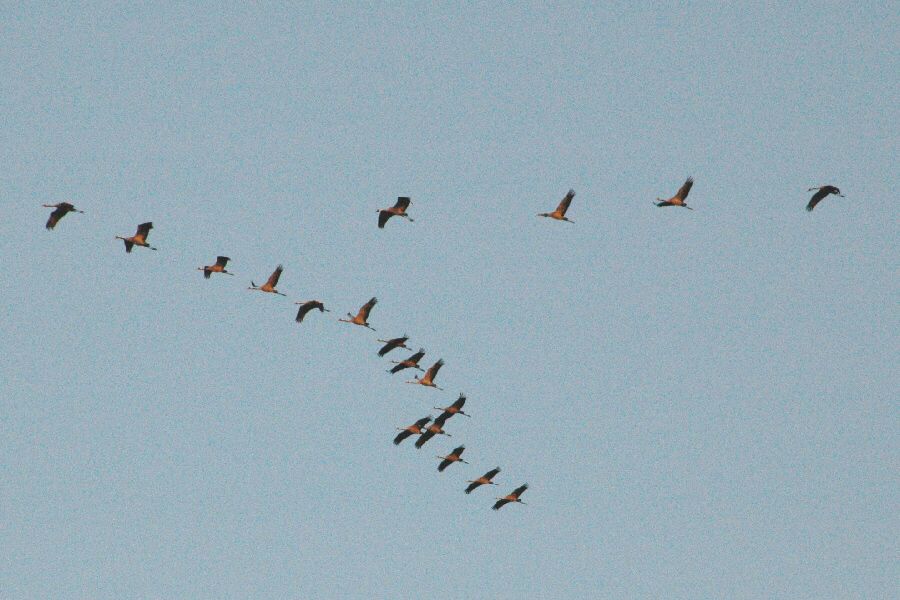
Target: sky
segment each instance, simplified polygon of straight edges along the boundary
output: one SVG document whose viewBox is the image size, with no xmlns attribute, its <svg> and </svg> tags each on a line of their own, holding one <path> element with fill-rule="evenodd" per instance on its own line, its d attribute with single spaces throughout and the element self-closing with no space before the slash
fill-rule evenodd
<svg viewBox="0 0 900 600">
<path fill-rule="evenodd" d="M 0 10 L 0 287 L 6 308 L 0 330 L 0 598 L 72 598 L 885 598 L 896 594 L 900 531 L 898 516 L 898 301 L 898 14 L 893 3 L 692 3 L 688 5 L 628 4 L 306 3 L 301 6 L 173 3 L 168 7 L 91 3 L 5 4 Z M 404 335 L 427 351 L 423 364 L 444 358 L 437 390 L 403 384 L 407 372 L 392 376 L 376 339 Z M 463 392 L 471 418 L 455 417 L 422 449 L 390 443 L 399 428 L 450 403 Z M 160 250 L 125 253 L 120 240 L 144 220 L 155 223 L 148 241 Z M 380 299 L 369 320 L 375 332 L 336 321 L 375 295 Z M 376 211 L 410 195 L 412 223 L 395 218 L 379 231 Z M 688 175 L 695 178 L 688 209 L 653 207 L 653 199 L 672 196 Z M 63 201 L 83 209 L 47 232 L 44 205 Z M 282 263 L 282 297 L 245 290 Z M 808 214 L 809 186 L 837 184 L 846 198 L 829 197 Z M 534 216 L 553 209 L 570 187 L 577 192 L 565 223 Z M 295 302 L 314 298 L 332 310 L 294 323 Z M 464 495 L 465 482 L 497 465 L 497 485 Z M 526 482 L 525 504 L 490 510 L 495 498 Z M 438 458 L 460 443 L 469 462 L 437 473 Z M 231 257 L 232 277 L 197 272 L 221 254 Z"/>
</svg>

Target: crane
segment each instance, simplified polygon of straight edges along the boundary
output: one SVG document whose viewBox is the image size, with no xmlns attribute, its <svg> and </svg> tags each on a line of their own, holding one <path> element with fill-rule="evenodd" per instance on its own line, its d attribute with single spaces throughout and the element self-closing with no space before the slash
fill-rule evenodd
<svg viewBox="0 0 900 600">
<path fill-rule="evenodd" d="M 475 489 L 482 485 L 498 485 L 491 480 L 501 471 L 500 467 L 496 467 L 475 480 L 466 480 L 470 485 L 465 490 L 465 494 L 470 494 Z"/>
<path fill-rule="evenodd" d="M 393 443 L 398 446 L 403 441 L 414 434 L 423 434 L 423 429 L 431 420 L 431 415 L 420 419 L 411 425 L 401 428 L 396 428 L 401 432 L 394 438 Z"/>
<path fill-rule="evenodd" d="M 424 429 L 419 438 L 415 443 L 416 448 L 420 448 L 429 440 L 436 435 L 445 435 L 448 437 L 453 437 L 444 431 L 443 427 L 449 417 L 445 413 L 435 418 L 433 422 Z"/>
<path fill-rule="evenodd" d="M 661 198 L 657 198 L 655 203 L 657 207 L 674 206 L 679 206 L 693 210 L 693 209 L 686 204 L 686 199 L 690 191 L 693 184 L 693 179 L 689 176 L 675 195 L 667 200 L 662 200 Z"/>
<path fill-rule="evenodd" d="M 573 189 L 570 189 L 563 199 L 560 202 L 555 210 L 550 213 L 540 213 L 536 216 L 548 217 L 553 219 L 572 223 L 572 221 L 565 216 L 571 202 L 574 197 L 575 193 Z"/>
<path fill-rule="evenodd" d="M 153 226 L 152 222 L 146 222 L 139 225 L 134 236 L 129 237 L 115 236 L 115 238 L 123 240 L 125 246 L 126 252 L 131 253 L 132 249 L 135 245 L 148 248 L 155 251 L 158 249 L 151 246 L 145 241 L 149 233 Z"/>
<path fill-rule="evenodd" d="M 347 315 L 348 319 L 337 319 L 340 321 L 362 326 L 366 327 L 375 331 L 369 324 L 367 321 L 369 315 L 372 309 L 378 301 L 376 297 L 373 297 L 361 307 L 355 316 L 348 312 Z"/>
<path fill-rule="evenodd" d="M 422 357 L 424 356 L 425 352 L 424 348 L 420 348 L 419 350 L 403 361 L 390 361 L 397 365 L 389 370 L 388 371 L 389 373 L 394 374 L 407 368 L 412 368 L 422 371 L 418 364 Z"/>
<path fill-rule="evenodd" d="M 817 190 L 810 200 L 806 207 L 807 211 L 811 212 L 819 202 L 829 195 L 833 194 L 839 197 L 845 197 L 841 193 L 838 187 L 831 185 L 826 185 L 822 186 L 809 188 L 808 191 Z"/>
<path fill-rule="evenodd" d="M 383 357 L 394 349 L 399 348 L 403 348 L 408 350 L 411 349 L 404 344 L 409 338 L 405 333 L 404 336 L 387 340 L 376 340 L 385 344 L 378 352 L 378 355 Z"/>
<path fill-rule="evenodd" d="M 230 258 L 225 256 L 218 256 L 215 264 L 202 267 L 198 267 L 198 270 L 202 270 L 204 273 L 204 278 L 209 279 L 212 273 L 221 273 L 231 275 L 235 275 L 225 270 L 225 268 Z"/>
<path fill-rule="evenodd" d="M 296 302 L 294 303 L 300 305 L 295 320 L 297 323 L 301 323 L 306 315 L 312 310 L 317 309 L 321 312 L 330 312 L 330 310 L 325 308 L 323 302 L 316 300 L 308 300 L 310 301 Z"/>
<path fill-rule="evenodd" d="M 449 406 L 441 408 L 442 407 L 432 407 L 437 410 L 441 410 L 445 413 L 452 415 L 456 414 L 460 414 L 469 417 L 471 416 L 461 410 L 466 401 L 466 397 L 464 394 L 460 393 L 459 397 L 454 403 Z"/>
<path fill-rule="evenodd" d="M 506 504 L 513 502 L 517 502 L 522 504 L 526 504 L 520 500 L 520 496 L 529 488 L 527 483 L 517 488 L 511 493 L 506 496 L 497 499 L 497 502 L 493 506 L 493 510 L 498 510 Z"/>
<path fill-rule="evenodd" d="M 388 220 L 393 216 L 399 216 L 407 218 L 411 223 L 414 220 L 405 212 L 411 202 L 411 198 L 400 196 L 392 207 L 376 210 L 379 214 L 378 227 L 383 228 Z"/>
<path fill-rule="evenodd" d="M 46 228 L 51 231 L 63 217 L 70 212 L 84 213 L 84 211 L 76 209 L 71 203 L 66 202 L 62 202 L 57 204 L 43 204 L 42 206 L 46 208 L 56 208 L 51 213 L 46 223 Z"/>
<path fill-rule="evenodd" d="M 465 446 L 460 446 L 456 448 L 449 454 L 445 456 L 436 456 L 442 460 L 438 467 L 438 471 L 442 472 L 450 465 L 455 462 L 461 462 L 465 464 L 470 464 L 461 458 L 461 456 L 465 449 Z"/>
<path fill-rule="evenodd" d="M 258 286 L 251 279 L 251 286 L 247 289 L 276 294 L 278 295 L 285 296 L 287 295 L 277 291 L 276 287 L 282 272 L 283 272 L 283 267 L 280 263 L 269 277 L 265 284 Z"/>
<path fill-rule="evenodd" d="M 442 359 L 440 359 L 430 367 L 421 378 L 416 378 L 405 383 L 417 384 L 442 390 L 443 389 L 439 387 L 432 381 L 444 363 Z"/>
</svg>

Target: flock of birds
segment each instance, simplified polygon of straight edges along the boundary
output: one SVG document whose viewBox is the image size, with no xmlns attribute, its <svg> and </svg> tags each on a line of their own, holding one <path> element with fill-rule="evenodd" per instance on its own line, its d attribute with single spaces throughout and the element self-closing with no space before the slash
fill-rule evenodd
<svg viewBox="0 0 900 600">
<path fill-rule="evenodd" d="M 438 417 L 426 416 L 407 426 L 396 428 L 401 432 L 392 440 L 396 446 L 413 435 L 419 436 L 414 445 L 418 450 L 432 438 L 439 435 L 453 437 L 443 429 L 448 420 L 455 415 L 471 416 L 463 411 L 467 398 L 461 394 L 450 406 L 433 408 L 441 411 Z M 124 242 L 126 252 L 131 253 L 134 246 L 157 250 L 146 241 L 153 226 L 152 221 L 138 224 L 135 234 L 129 237 L 114 236 Z M 414 221 L 406 212 L 412 200 L 404 195 L 393 206 L 378 210 L 378 227 L 383 229 L 391 217 L 397 216 Z M 348 312 L 340 321 L 374 330 L 367 321 L 378 300 L 373 296 L 354 314 Z M 667 199 L 657 198 L 654 203 L 657 207 L 678 206 L 694 210 L 685 203 L 694 181 L 689 176 L 675 195 Z M 46 223 L 46 228 L 51 231 L 67 213 L 84 213 L 69 202 L 42 206 L 54 209 Z M 445 361 L 438 359 L 422 375 L 406 382 L 442 390 L 434 381 Z M 425 349 L 420 348 L 406 359 L 392 362 L 395 366 L 387 370 L 392 375 L 406 369 L 423 370 L 419 364 L 425 353 Z M 573 222 L 565 216 L 576 193 L 570 189 L 554 211 L 537 215 L 561 221 Z M 285 296 L 276 289 L 283 269 L 279 264 L 263 285 L 258 286 L 252 281 L 248 289 Z M 308 300 L 294 303 L 300 305 L 294 321 L 301 323 L 311 311 L 330 312 L 321 300 Z M 837 187 L 830 185 L 808 188 L 816 191 L 806 206 L 806 211 L 812 211 L 816 205 L 829 195 L 843 196 Z M 467 481 L 468 485 L 464 490 L 467 495 L 482 485 L 499 485 L 492 480 L 502 471 L 496 466 L 477 478 Z M 445 456 L 437 456 L 441 461 L 437 468 L 440 473 L 456 462 L 469 464 L 462 456 L 466 448 L 461 444 Z M 226 256 L 217 256 L 216 263 L 196 268 L 202 271 L 204 278 L 209 279 L 213 273 L 232 275 L 226 268 L 230 258 Z M 377 341 L 383 344 L 377 353 L 381 358 L 397 348 L 412 350 L 406 344 L 410 337 L 405 336 Z M 527 482 L 504 496 L 497 498 L 492 508 L 497 510 L 509 503 L 522 503 L 521 496 L 528 488 Z"/>
</svg>

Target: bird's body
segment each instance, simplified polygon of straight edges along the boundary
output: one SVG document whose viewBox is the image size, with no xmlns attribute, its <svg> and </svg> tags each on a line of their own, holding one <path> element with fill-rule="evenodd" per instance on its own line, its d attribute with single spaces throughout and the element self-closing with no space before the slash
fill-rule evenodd
<svg viewBox="0 0 900 600">
<path fill-rule="evenodd" d="M 529 488 L 527 483 L 515 489 L 511 494 L 497 499 L 497 502 L 493 506 L 493 510 L 498 510 L 504 505 L 512 502 L 525 503 L 520 500 L 520 496 Z"/>
<path fill-rule="evenodd" d="M 674 206 L 679 206 L 693 210 L 693 209 L 686 204 L 686 199 L 690 191 L 693 184 L 693 180 L 692 177 L 688 177 L 685 182 L 674 196 L 666 200 L 659 199 L 658 197 L 655 203 L 657 207 Z"/>
<path fill-rule="evenodd" d="M 374 330 L 367 321 L 369 315 L 372 309 L 378 301 L 376 297 L 372 297 L 368 302 L 363 305 L 355 316 L 348 312 L 347 315 L 348 319 L 338 319 L 339 321 L 353 324 L 365 327 Z"/>
<path fill-rule="evenodd" d="M 388 340 L 377 340 L 385 345 L 378 351 L 378 355 L 383 357 L 388 353 L 397 348 L 403 348 L 408 350 L 411 349 L 404 344 L 410 338 L 405 335 L 402 337 L 395 338 Z"/>
<path fill-rule="evenodd" d="M 442 359 L 440 359 L 430 367 L 421 378 L 417 378 L 406 382 L 409 383 L 417 384 L 438 389 L 442 389 L 435 384 L 433 380 L 444 363 Z"/>
<path fill-rule="evenodd" d="M 378 227 L 383 228 L 388 220 L 393 216 L 399 216 L 407 218 L 411 222 L 414 220 L 405 212 L 411 202 L 410 197 L 398 197 L 397 202 L 391 207 L 377 210 L 379 214 Z"/>
<path fill-rule="evenodd" d="M 482 485 L 498 485 L 491 480 L 501 471 L 500 467 L 496 467 L 475 480 L 470 480 L 466 481 L 470 484 L 465 490 L 465 494 L 469 494 L 475 489 Z"/>
<path fill-rule="evenodd" d="M 416 448 L 420 448 L 429 440 L 436 435 L 445 435 L 449 437 L 453 437 L 444 431 L 443 427 L 448 417 L 444 415 L 440 415 L 429 425 L 425 427 L 419 438 L 415 443 Z"/>
<path fill-rule="evenodd" d="M 388 371 L 391 375 L 396 373 L 407 368 L 412 368 L 422 371 L 418 364 L 425 353 L 425 349 L 421 348 L 419 350 L 403 361 L 390 361 L 397 365 Z"/>
<path fill-rule="evenodd" d="M 413 424 L 403 428 L 396 428 L 401 432 L 393 439 L 393 444 L 398 445 L 407 438 L 415 434 L 421 435 L 423 433 L 423 429 L 431 420 L 430 416 L 418 420 Z"/>
<path fill-rule="evenodd" d="M 283 271 L 283 267 L 280 263 L 269 277 L 265 284 L 258 286 L 251 280 L 251 285 L 248 289 L 285 296 L 287 295 L 277 291 L 276 287 Z"/>
<path fill-rule="evenodd" d="M 466 397 L 464 394 L 460 393 L 459 397 L 454 403 L 449 406 L 441 408 L 442 407 L 433 407 L 437 410 L 441 410 L 445 413 L 451 415 L 460 414 L 468 417 L 471 416 L 462 411 L 462 406 L 463 407 L 466 401 Z"/>
<path fill-rule="evenodd" d="M 198 270 L 202 270 L 204 273 L 204 278 L 209 279 L 212 273 L 221 273 L 229 275 L 233 275 L 234 274 L 224 270 L 230 258 L 225 256 L 218 256 L 215 264 L 202 267 L 198 267 Z"/>
<path fill-rule="evenodd" d="M 315 300 L 310 300 L 308 301 L 294 303 L 300 305 L 295 320 L 297 323 L 301 323 L 307 314 L 311 311 L 317 309 L 321 312 L 330 312 L 329 309 L 326 309 L 321 301 Z"/>
<path fill-rule="evenodd" d="M 445 456 L 438 456 L 442 461 L 438 467 L 438 472 L 443 472 L 447 467 L 455 462 L 461 462 L 467 464 L 467 461 L 463 460 L 461 456 L 465 449 L 465 446 L 460 446 L 456 448 L 449 454 Z"/>
<path fill-rule="evenodd" d="M 565 216 L 571 202 L 575 194 L 574 190 L 570 189 L 563 199 L 560 202 L 555 210 L 549 213 L 539 213 L 538 216 L 551 218 L 557 220 L 564 221 L 572 223 L 572 221 Z"/>
<path fill-rule="evenodd" d="M 814 187 L 809 188 L 808 191 L 817 190 L 810 200 L 806 207 L 806 210 L 811 212 L 819 202 L 829 195 L 833 194 L 839 197 L 844 197 L 836 186 L 828 185 L 824 185 L 826 186 Z"/>
<path fill-rule="evenodd" d="M 139 246 L 148 248 L 155 251 L 157 248 L 151 246 L 147 243 L 146 239 L 153 226 L 152 222 L 146 222 L 139 225 L 134 236 L 129 237 L 115 236 L 118 239 L 123 240 L 126 252 L 130 253 L 133 246 Z"/>
<path fill-rule="evenodd" d="M 46 208 L 54 208 L 49 217 L 45 225 L 48 230 L 52 230 L 63 217 L 70 212 L 82 213 L 85 211 L 77 210 L 71 203 L 65 202 L 50 205 L 48 204 L 41 205 Z"/>
</svg>

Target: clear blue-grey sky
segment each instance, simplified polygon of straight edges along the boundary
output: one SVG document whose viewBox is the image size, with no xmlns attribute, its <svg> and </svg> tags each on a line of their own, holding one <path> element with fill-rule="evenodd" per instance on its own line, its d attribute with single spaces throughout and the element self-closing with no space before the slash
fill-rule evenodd
<svg viewBox="0 0 900 600">
<path fill-rule="evenodd" d="M 689 8 L 626 2 L 611 6 L 455 4 L 175 5 L 165 10 L 98 3 L 6 5 L 0 14 L 0 285 L 6 311 L 0 323 L 0 598 L 135 598 L 886 598 L 896 594 L 898 568 L 898 324 L 898 12 L 894 3 L 693 3 Z M 403 335 L 447 363 L 437 379 L 446 392 L 404 384 L 377 355 L 376 337 Z M 457 417 L 423 450 L 390 444 L 396 430 L 452 401 L 465 391 L 472 419 Z M 375 211 L 400 195 L 411 195 L 413 223 L 395 219 L 377 230 Z M 114 235 L 131 235 L 142 221 L 154 221 L 153 251 L 126 253 Z M 374 295 L 380 300 L 369 319 L 377 333 L 335 321 Z M 650 204 L 673 193 L 690 174 L 694 212 Z M 66 200 L 85 210 L 46 232 L 47 204 Z M 260 283 L 281 262 L 284 298 L 245 290 L 251 279 Z M 294 300 L 321 298 L 333 311 L 294 324 Z M 552 209 L 571 186 L 573 225 L 534 216 Z M 807 214 L 808 186 L 837 184 L 847 198 L 830 197 Z M 498 486 L 463 495 L 464 482 L 499 464 Z M 235 277 L 204 278 L 195 268 L 228 254 Z M 470 463 L 437 473 L 437 458 L 460 442 Z M 490 511 L 494 498 L 527 481 L 522 505 Z"/>
</svg>

